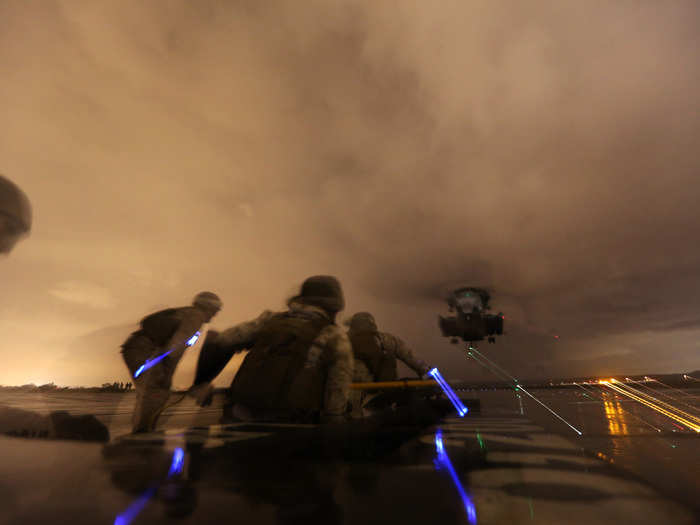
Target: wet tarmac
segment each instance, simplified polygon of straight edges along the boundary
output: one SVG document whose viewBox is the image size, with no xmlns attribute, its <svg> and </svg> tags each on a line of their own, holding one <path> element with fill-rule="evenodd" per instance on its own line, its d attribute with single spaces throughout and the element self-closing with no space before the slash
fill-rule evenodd
<svg viewBox="0 0 700 525">
<path fill-rule="evenodd" d="M 128 435 L 132 394 L 93 394 L 77 398 L 71 394 L 2 395 L 0 403 L 47 412 L 58 409 L 95 414 L 109 426 L 112 439 L 107 445 L 1 437 L 0 496 L 3 506 L 0 523 L 113 523 L 117 525 L 156 523 L 338 523 L 554 523 L 698 523 L 697 471 L 700 452 L 697 434 L 649 429 L 647 423 L 662 425 L 634 406 L 621 403 L 618 416 L 603 401 L 549 389 L 536 395 L 585 433 L 580 437 L 535 404 L 504 391 L 463 393 L 481 399 L 481 412 L 472 411 L 463 418 L 432 413 L 419 406 L 390 418 L 330 428 L 306 425 L 218 424 L 219 406 L 200 410 L 187 399 L 172 408 L 162 424 L 167 431 L 137 437 Z M 631 414 L 643 417 L 636 427 Z M 668 484 L 673 478 L 681 489 Z"/>
</svg>

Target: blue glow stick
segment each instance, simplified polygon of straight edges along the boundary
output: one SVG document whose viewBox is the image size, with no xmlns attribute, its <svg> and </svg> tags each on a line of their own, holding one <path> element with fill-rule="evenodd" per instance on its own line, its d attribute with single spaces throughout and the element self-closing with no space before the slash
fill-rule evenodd
<svg viewBox="0 0 700 525">
<path fill-rule="evenodd" d="M 161 361 L 171 353 L 174 351 L 172 349 L 152 359 L 147 359 L 145 363 L 138 368 L 134 374 L 134 378 L 138 377 L 145 371 L 151 368 Z M 186 348 L 187 348 L 195 344 L 200 336 L 200 332 L 198 331 L 184 343 Z"/>
<path fill-rule="evenodd" d="M 436 368 L 432 368 L 428 373 L 438 384 L 442 389 L 445 394 L 454 406 L 458 413 L 459 417 L 462 417 L 469 412 L 467 408 L 462 402 L 449 385 L 444 379 Z"/>
<path fill-rule="evenodd" d="M 435 443 L 437 454 L 435 464 L 438 469 L 442 467 L 446 468 L 462 500 L 467 516 L 468 522 L 472 525 L 476 525 L 477 521 L 476 509 L 474 503 L 464 489 L 445 450 L 442 435 L 442 431 L 438 430 L 435 436 Z"/>
</svg>

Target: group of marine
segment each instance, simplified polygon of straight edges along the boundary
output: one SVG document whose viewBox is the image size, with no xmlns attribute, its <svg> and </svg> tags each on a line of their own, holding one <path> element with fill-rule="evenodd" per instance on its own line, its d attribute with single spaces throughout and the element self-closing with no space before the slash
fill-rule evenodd
<svg viewBox="0 0 700 525">
<path fill-rule="evenodd" d="M 362 412 L 363 394 L 350 388 L 353 382 L 391 381 L 397 379 L 397 360 L 402 361 L 421 378 L 429 369 L 399 338 L 378 330 L 374 317 L 366 312 L 355 313 L 347 322 L 347 330 L 336 323 L 337 315 L 346 307 L 340 282 L 334 276 L 311 276 L 303 282 L 299 293 L 287 301 L 287 310 L 280 312 L 265 311 L 256 318 L 219 332 L 210 329 L 201 348 L 194 383 L 187 393 L 202 406 L 211 403 L 213 392 L 212 382 L 237 352 L 248 351 L 226 394 L 223 421 L 259 421 L 263 420 L 323 423 L 341 422 Z M 222 308 L 222 300 L 213 292 L 200 292 L 190 306 L 161 310 L 144 318 L 138 331 L 131 334 L 122 346 L 122 355 L 133 379 L 136 397 L 132 428 L 134 432 L 148 432 L 154 430 L 161 414 L 168 405 L 174 372 L 185 351 L 202 329 Z M 12 181 L 0 176 L 0 254 L 9 254 L 17 242 L 31 231 L 32 212 L 28 197 Z M 0 433 L 21 433 L 53 436 L 67 433 L 54 431 L 62 420 L 70 428 L 71 416 L 65 412 L 49 414 L 48 418 L 28 411 L 2 406 L 0 410 Z M 144 365 L 156 361 L 155 365 L 145 369 Z"/>
<path fill-rule="evenodd" d="M 269 421 L 311 423 L 338 423 L 362 412 L 363 394 L 350 390 L 353 382 L 393 381 L 397 379 L 397 360 L 402 361 L 421 378 L 430 368 L 415 356 L 408 346 L 396 336 L 379 330 L 373 316 L 366 312 L 356 313 L 345 323 L 347 330 L 335 322 L 345 305 L 341 283 L 334 276 L 318 275 L 305 279 L 298 294 L 287 300 L 287 310 L 279 312 L 264 311 L 255 319 L 238 324 L 221 332 L 210 330 L 201 348 L 194 382 L 188 392 L 201 407 L 211 403 L 213 392 L 212 382 L 237 352 L 248 351 L 226 394 L 222 421 Z M 136 401 L 133 417 L 133 432 L 153 431 L 171 396 L 172 379 L 178 364 L 194 337 L 222 308 L 222 300 L 213 292 L 201 292 L 195 296 L 191 306 L 166 309 L 147 316 L 141 321 L 139 330 L 131 334 L 122 347 L 122 356 L 134 380 Z M 142 372 L 144 364 L 164 355 L 157 364 Z"/>
</svg>

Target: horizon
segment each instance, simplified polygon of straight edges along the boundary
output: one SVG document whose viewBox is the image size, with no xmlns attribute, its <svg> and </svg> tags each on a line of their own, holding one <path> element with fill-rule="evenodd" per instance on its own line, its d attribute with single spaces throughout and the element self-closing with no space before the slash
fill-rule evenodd
<svg viewBox="0 0 700 525">
<path fill-rule="evenodd" d="M 104 388 L 104 384 L 112 385 L 121 383 L 125 385 L 130 382 L 133 386 L 133 381 L 119 381 L 107 382 L 102 385 L 62 385 L 51 382 L 41 384 L 27 383 L 20 385 L 10 385 L 0 384 L 0 388 L 17 388 L 33 386 L 37 388 L 52 385 L 60 389 Z M 657 376 L 689 376 L 697 381 L 700 381 L 700 377 L 694 377 L 693 374 L 700 375 L 700 369 L 687 372 L 661 373 L 625 374 L 621 373 L 605 375 L 601 377 L 642 377 L 646 376 L 650 377 Z M 585 375 L 581 376 L 570 376 L 530 378 L 520 378 L 520 381 L 537 382 L 544 382 L 568 380 L 581 379 L 594 380 L 600 376 L 592 376 Z M 492 381 L 483 380 L 481 383 L 505 384 L 513 382 L 505 379 L 496 379 Z M 449 382 L 472 383 L 478 383 L 474 380 L 452 379 L 447 378 Z M 173 390 L 187 390 L 189 387 L 181 386 L 172 386 Z M 217 386 L 217 389 L 224 389 L 228 387 Z"/>
</svg>

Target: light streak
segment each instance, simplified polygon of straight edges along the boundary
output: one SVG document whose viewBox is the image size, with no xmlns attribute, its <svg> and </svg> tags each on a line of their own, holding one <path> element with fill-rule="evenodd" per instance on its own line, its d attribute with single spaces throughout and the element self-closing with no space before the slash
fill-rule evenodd
<svg viewBox="0 0 700 525">
<path fill-rule="evenodd" d="M 631 398 L 656 411 L 668 417 L 673 420 L 686 426 L 696 432 L 700 433 L 700 426 L 654 404 L 641 397 L 618 386 L 610 381 L 605 380 L 601 380 L 600 383 L 621 394 Z"/>
<path fill-rule="evenodd" d="M 518 399 L 520 412 L 520 415 L 524 415 L 524 411 L 522 402 L 522 398 L 516 391 L 516 395 Z"/>
<path fill-rule="evenodd" d="M 582 432 L 568 422 L 562 417 L 544 403 L 537 398 L 521 385 L 516 378 L 509 374 L 495 363 L 481 353 L 475 348 L 470 346 L 468 354 L 473 357 L 472 351 L 475 352 L 485 360 L 492 364 L 496 368 L 502 372 L 502 374 L 506 376 L 515 382 L 516 389 L 519 389 L 565 424 L 580 436 L 582 435 Z"/>
<path fill-rule="evenodd" d="M 467 407 L 462 402 L 449 385 L 440 374 L 437 368 L 433 368 L 428 373 L 438 384 L 442 389 L 445 394 L 452 403 L 457 411 L 459 417 L 463 417 L 468 411 Z"/>
<path fill-rule="evenodd" d="M 662 432 L 662 430 L 648 422 L 639 416 L 629 411 L 626 411 L 620 404 L 619 408 L 621 412 L 624 412 L 652 428 L 658 432 Z M 596 392 L 592 389 L 589 390 L 582 385 L 578 383 L 574 382 L 573 384 L 584 390 L 586 392 L 594 393 Z M 606 399 L 601 395 L 596 394 L 596 396 L 600 398 L 605 405 Z"/>
<path fill-rule="evenodd" d="M 696 407 L 684 402 L 677 398 L 664 393 L 653 389 L 645 385 L 641 381 L 627 380 L 630 382 L 636 384 L 640 387 L 653 392 L 666 398 L 681 404 L 697 412 L 700 412 L 700 410 Z"/>
<path fill-rule="evenodd" d="M 450 459 L 445 450 L 442 435 L 442 431 L 438 430 L 435 435 L 435 442 L 437 457 L 435 461 L 435 465 L 437 469 L 444 467 L 448 472 L 460 496 L 466 512 L 468 521 L 472 525 L 477 524 L 477 517 L 474 503 L 464 489 L 460 480 L 455 471 Z"/>
<path fill-rule="evenodd" d="M 468 349 L 476 353 L 498 370 L 504 375 L 512 380 L 517 384 L 518 380 L 487 357 L 476 349 L 475 347 L 470 346 Z"/>
<path fill-rule="evenodd" d="M 650 400 L 650 402 L 655 403 L 679 414 L 683 417 L 687 419 L 696 423 L 700 423 L 700 418 L 681 410 L 674 406 L 660 400 L 648 394 L 623 383 L 613 380 L 612 382 L 619 386 L 621 388 L 627 389 L 638 395 Z"/>
<path fill-rule="evenodd" d="M 134 378 L 138 377 L 145 371 L 151 368 L 157 364 L 175 350 L 172 349 L 152 359 L 147 359 L 145 363 L 138 368 L 134 374 Z M 200 336 L 200 332 L 198 331 L 185 342 L 185 349 L 195 344 Z"/>
<path fill-rule="evenodd" d="M 684 391 L 670 386 L 658 380 L 651 378 L 646 377 L 647 380 L 658 383 L 663 386 L 667 388 L 678 392 L 685 396 L 690 397 L 694 397 L 693 395 L 689 393 Z"/>
</svg>

